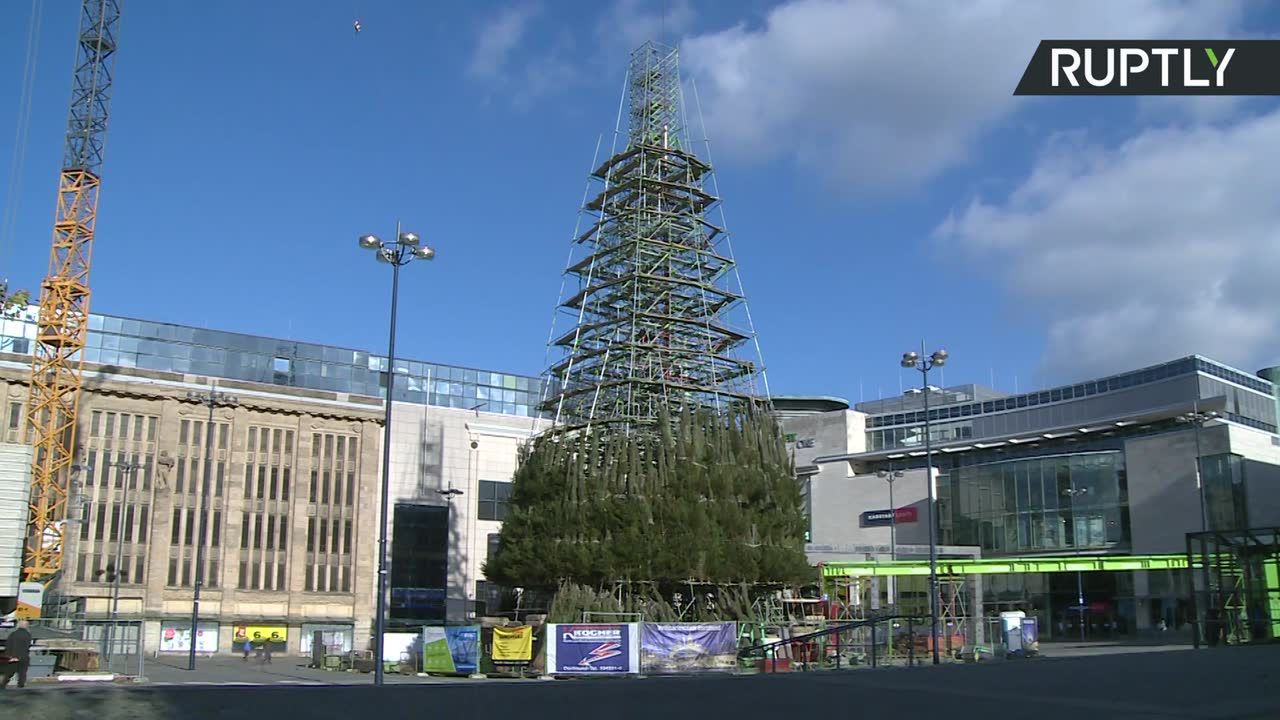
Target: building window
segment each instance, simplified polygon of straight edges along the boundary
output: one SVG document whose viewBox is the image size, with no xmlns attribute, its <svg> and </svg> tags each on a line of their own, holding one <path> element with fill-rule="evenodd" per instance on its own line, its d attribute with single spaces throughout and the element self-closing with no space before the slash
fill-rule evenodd
<svg viewBox="0 0 1280 720">
<path fill-rule="evenodd" d="M 1212 531 L 1225 531 L 1249 528 L 1249 521 L 1246 489 L 1245 464 L 1242 456 L 1231 454 L 1220 454 L 1201 458 L 1201 465 L 1208 529 Z"/>
<path fill-rule="evenodd" d="M 350 534 L 355 512 L 355 499 L 351 484 L 347 484 L 347 492 L 343 493 L 343 477 L 354 477 L 357 471 L 358 441 L 357 437 L 328 433 L 313 433 L 311 437 L 311 467 L 307 469 L 310 480 L 308 498 L 315 510 L 307 525 L 308 566 L 304 571 L 304 588 L 316 592 L 351 592 L 351 584 L 348 567 L 353 563 L 354 541 Z M 281 490 L 282 498 L 288 492 L 287 485 L 290 474 L 286 472 L 281 475 L 286 487 Z M 292 439 L 286 439 L 286 447 L 291 445 Z"/>
<path fill-rule="evenodd" d="M 986 552 L 997 554 L 1108 548 L 1130 542 L 1130 534 L 1126 476 L 1123 453 L 1113 451 L 1035 458 L 956 468 L 939 479 L 939 534 L 945 544 L 978 545 Z"/>
<path fill-rule="evenodd" d="M 481 480 L 479 484 L 478 513 L 478 518 L 482 520 L 503 521 L 507 514 L 511 488 L 511 482 L 505 482 Z"/>
<path fill-rule="evenodd" d="M 239 574 L 239 589 L 283 591 L 288 589 L 281 579 L 286 577 L 287 554 L 282 540 L 277 552 L 277 537 L 283 537 L 289 522 L 288 489 L 293 461 L 294 430 L 254 425 L 247 430 L 247 450 L 244 497 L 258 499 L 259 503 L 246 503 L 247 510 L 242 516 L 241 548 L 247 551 L 245 562 L 246 571 Z"/>
</svg>

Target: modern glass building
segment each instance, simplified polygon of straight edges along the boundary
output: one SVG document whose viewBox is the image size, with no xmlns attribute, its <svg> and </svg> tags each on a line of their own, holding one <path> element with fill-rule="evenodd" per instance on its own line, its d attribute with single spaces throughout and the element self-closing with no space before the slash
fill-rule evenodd
<svg viewBox="0 0 1280 720">
<path fill-rule="evenodd" d="M 968 402 L 954 399 L 970 397 L 954 389 L 932 391 L 930 399 L 931 440 L 936 444 L 992 437 L 1093 421 L 1159 406 L 1163 402 L 1185 397 L 1226 397 L 1226 416 L 1232 421 L 1274 433 L 1276 429 L 1276 409 L 1272 383 L 1206 358 L 1196 356 L 1095 380 L 1035 392 Z M 911 409 L 894 412 L 879 412 L 885 401 L 858 404 L 856 409 L 867 413 L 867 448 L 872 451 L 923 447 L 923 409 Z M 923 400 L 912 400 L 913 406 L 920 406 Z"/>
<path fill-rule="evenodd" d="M 1185 553 L 1187 533 L 1280 524 L 1280 437 L 1277 433 L 1276 386 L 1269 380 L 1200 356 L 1191 356 L 1137 370 L 1029 393 L 1005 394 L 976 385 L 929 389 L 929 424 L 936 493 L 938 543 L 954 557 L 1020 558 L 1171 555 Z M 918 390 L 896 397 L 784 421 L 795 440 L 796 462 L 811 498 L 811 536 L 826 561 L 838 562 L 840 552 L 855 560 L 923 557 L 928 544 L 924 395 Z M 980 602 L 986 613 L 1017 608 L 1038 614 L 1049 635 L 1084 633 L 1097 638 L 1159 627 L 1177 628 L 1185 623 L 1186 590 L 1182 574 L 1156 570 L 1139 572 L 1038 573 L 984 578 Z M 859 520 L 866 512 L 916 508 L 892 528 Z"/>
<path fill-rule="evenodd" d="M 110 366 L 202 375 L 309 389 L 385 397 L 387 357 L 361 350 L 91 313 L 85 361 Z M 533 377 L 396 358 L 394 370 L 397 374 L 394 401 L 533 417 L 542 394 L 542 381 Z M 0 320 L 0 351 L 24 354 L 32 352 L 36 330 L 34 306 L 20 317 Z"/>
<path fill-rule="evenodd" d="M 1212 413 L 1214 420 L 1275 435 L 1277 422 L 1273 383 L 1201 356 L 1192 357 L 1086 382 L 1017 395 L 970 400 L 976 393 L 966 387 L 931 391 L 930 436 L 937 454 L 940 543 L 981 547 L 985 554 L 1011 554 L 1127 550 L 1131 545 L 1130 500 L 1125 444 L 1132 438 L 1188 429 L 1196 412 Z M 866 417 L 867 463 L 902 468 L 923 465 L 924 412 L 917 393 L 899 406 Z M 1200 467 L 1209 529 L 1228 529 L 1247 522 L 1242 460 L 1230 453 L 1200 452 Z M 858 409 L 882 409 L 884 402 L 857 405 Z"/>
</svg>

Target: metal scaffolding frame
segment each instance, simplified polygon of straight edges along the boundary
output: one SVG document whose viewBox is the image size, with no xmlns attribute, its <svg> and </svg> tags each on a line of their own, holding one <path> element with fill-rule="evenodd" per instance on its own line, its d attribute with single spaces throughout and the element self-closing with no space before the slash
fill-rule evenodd
<svg viewBox="0 0 1280 720">
<path fill-rule="evenodd" d="M 564 430 L 599 423 L 628 429 L 654 423 L 667 403 L 696 405 L 718 409 L 758 399 L 757 376 L 764 377 L 757 343 L 755 360 L 743 357 L 743 346 L 755 339 L 721 212 L 718 224 L 707 218 L 719 201 L 708 189 L 713 167 L 693 152 L 685 111 L 676 50 L 650 41 L 632 53 L 616 130 L 613 154 L 590 174 L 600 191 L 583 205 L 583 220 L 574 234 L 556 319 L 569 318 L 573 327 L 557 334 L 554 321 L 549 344 L 562 354 L 548 369 L 547 395 L 540 406 Z M 618 152 L 624 106 L 627 119 L 626 146 Z"/>
<path fill-rule="evenodd" d="M 1186 537 L 1187 563 L 1191 569 L 1192 589 L 1191 594 L 1195 647 L 1205 642 L 1209 645 L 1261 642 L 1280 639 L 1280 526 L 1190 533 Z"/>
</svg>

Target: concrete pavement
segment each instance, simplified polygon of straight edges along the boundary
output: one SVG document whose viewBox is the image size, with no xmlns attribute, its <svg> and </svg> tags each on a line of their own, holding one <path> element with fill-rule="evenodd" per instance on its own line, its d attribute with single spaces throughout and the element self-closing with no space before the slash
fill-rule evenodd
<svg viewBox="0 0 1280 720">
<path fill-rule="evenodd" d="M 147 660 L 143 670 L 147 683 L 154 685 L 193 684 L 222 685 L 306 684 L 311 685 L 360 685 L 373 683 L 373 673 L 340 672 L 306 667 L 306 658 L 275 655 L 271 664 L 263 664 L 254 657 L 246 661 L 238 657 L 219 656 L 198 659 L 196 672 L 187 671 L 187 657 L 162 657 Z M 467 678 L 420 678 L 415 675 L 386 674 L 387 683 L 429 684 L 434 683 L 467 682 Z"/>
<path fill-rule="evenodd" d="M 731 719 L 817 717 L 891 717 L 895 720 L 1021 718 L 1041 720 L 1274 720 L 1280 716 L 1280 645 L 1025 660 L 984 664 L 753 676 L 541 681 L 404 683 L 382 688 L 360 685 L 230 687 L 141 685 L 128 689 L 95 687 L 13 693 L 0 696 L 0 718 L 27 717 L 55 720 L 74 717 L 198 720 L 282 715 L 299 718 L 401 717 L 415 716 L 483 718 L 559 718 L 586 715 L 614 718 L 723 717 Z"/>
</svg>

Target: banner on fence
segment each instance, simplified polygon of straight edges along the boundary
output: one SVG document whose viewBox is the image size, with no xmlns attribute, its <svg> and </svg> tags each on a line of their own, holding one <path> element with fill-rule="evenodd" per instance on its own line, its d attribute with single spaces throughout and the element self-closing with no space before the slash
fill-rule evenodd
<svg viewBox="0 0 1280 720">
<path fill-rule="evenodd" d="M 520 627 L 497 627 L 493 628 L 492 653 L 493 662 L 523 662 L 532 660 L 533 629 L 530 625 Z"/>
<path fill-rule="evenodd" d="M 422 632 L 423 648 L 423 671 L 428 673 L 469 674 L 478 672 L 480 626 L 449 626 L 447 627 L 424 627 Z"/>
<path fill-rule="evenodd" d="M 583 675 L 638 674 L 640 670 L 639 655 L 639 627 L 637 623 L 613 624 L 553 624 L 548 626 L 547 651 L 548 674 Z"/>
<path fill-rule="evenodd" d="M 644 623 L 641 627 L 641 660 L 645 673 L 656 674 L 724 672 L 733 672 L 737 666 L 737 640 L 736 623 L 729 622 L 711 623 Z"/>
</svg>

